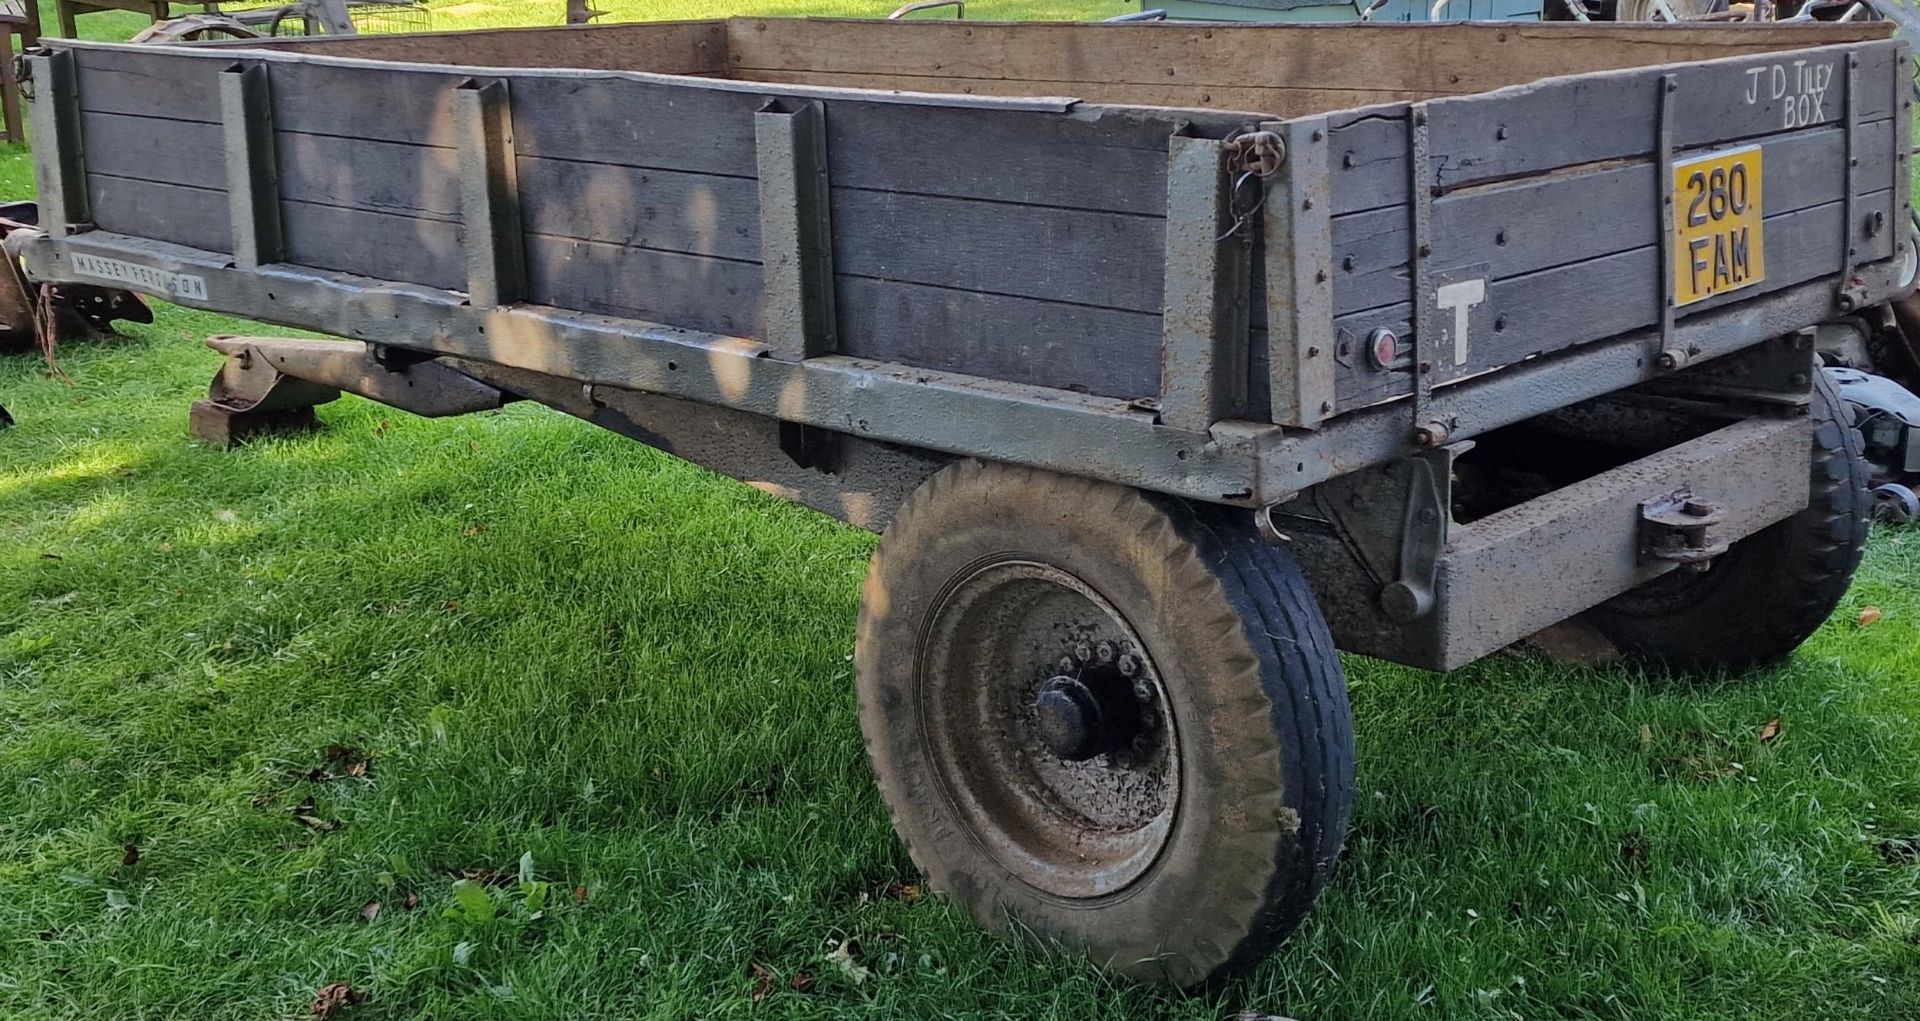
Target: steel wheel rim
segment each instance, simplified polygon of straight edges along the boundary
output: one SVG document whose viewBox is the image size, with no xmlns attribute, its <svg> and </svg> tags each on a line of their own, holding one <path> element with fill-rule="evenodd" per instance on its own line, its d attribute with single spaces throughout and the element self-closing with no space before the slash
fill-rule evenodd
<svg viewBox="0 0 1920 1021">
<path fill-rule="evenodd" d="M 1042 560 L 1008 557 L 977 564 L 945 587 L 932 607 L 915 670 L 920 728 L 941 794 L 966 824 L 983 851 L 1016 878 L 1043 894 L 1066 899 L 1103 898 L 1123 891 L 1150 871 L 1171 834 L 1180 792 L 1178 735 L 1158 668 L 1137 633 L 1113 605 L 1077 576 Z M 1118 701 L 1128 695 L 1137 715 L 1098 752 L 1082 761 L 1067 761 L 1042 737 L 1040 693 L 1064 679 L 1102 696 L 1109 722 L 1127 711 Z"/>
</svg>

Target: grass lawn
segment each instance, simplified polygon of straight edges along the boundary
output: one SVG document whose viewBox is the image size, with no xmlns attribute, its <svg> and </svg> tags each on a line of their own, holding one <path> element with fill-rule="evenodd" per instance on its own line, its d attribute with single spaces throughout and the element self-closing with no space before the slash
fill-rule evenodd
<svg viewBox="0 0 1920 1021">
<path fill-rule="evenodd" d="M 184 414 L 218 364 L 199 340 L 246 324 L 168 307 L 122 341 L 63 348 L 64 381 L 30 355 L 0 359 L 0 397 L 19 423 L 0 432 L 0 1018 L 258 1020 L 304 1016 L 320 988 L 342 982 L 367 995 L 351 1018 L 505 1019 L 798 1017 L 1224 1018 L 1245 1010 L 1303 1018 L 1911 1019 L 1920 1016 L 1920 761 L 1920 533 L 1882 531 L 1837 617 L 1786 667 L 1746 678 L 1693 682 L 1502 656 L 1442 677 L 1351 658 L 1362 792 L 1344 866 L 1309 924 L 1252 978 L 1203 997 L 1128 987 L 1032 944 L 988 938 L 940 898 L 924 896 L 872 787 L 855 719 L 850 660 L 856 593 L 872 538 L 534 406 L 430 423 L 350 397 L 322 409 L 326 430 L 222 453 L 188 441 Z M 557 3 L 442 7 L 437 25 L 560 20 Z M 1001 2 L 969 13 L 1085 17 L 1118 4 Z M 707 14 L 707 6 L 598 1 L 621 18 Z M 31 190 L 24 150 L 0 150 L 0 193 Z M 82 21 L 98 34 L 128 33 L 138 20 L 105 14 Z M 795 0 L 764 0 L 731 11 L 820 11 Z"/>
</svg>

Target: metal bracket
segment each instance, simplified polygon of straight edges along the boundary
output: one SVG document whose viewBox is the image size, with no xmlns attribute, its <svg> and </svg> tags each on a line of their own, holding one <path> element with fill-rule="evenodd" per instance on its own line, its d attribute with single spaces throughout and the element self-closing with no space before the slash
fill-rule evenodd
<svg viewBox="0 0 1920 1021">
<path fill-rule="evenodd" d="M 1433 611 L 1438 564 L 1446 545 L 1450 523 L 1452 463 L 1474 445 L 1470 441 L 1449 445 L 1321 483 L 1311 491 L 1314 508 L 1329 522 L 1355 560 L 1378 585 L 1377 604 L 1388 617 L 1401 623 L 1418 619 Z"/>
<path fill-rule="evenodd" d="M 1724 521 L 1726 514 L 1720 505 L 1694 497 L 1689 490 L 1684 488 L 1659 499 L 1640 504 L 1640 558 L 1642 562 L 1666 561 L 1680 565 L 1684 569 L 1703 570 L 1710 560 L 1723 554 L 1731 547 L 1728 541 L 1714 538 L 1712 527 Z"/>
<path fill-rule="evenodd" d="M 253 269 L 282 260 L 283 239 L 280 210 L 275 131 L 273 126 L 268 65 L 263 62 L 235 65 L 220 72 L 218 79 L 227 179 L 232 248 L 236 269 Z"/>
<path fill-rule="evenodd" d="M 1646 392 L 1670 396 L 1707 397 L 1737 400 L 1790 408 L 1805 407 L 1810 400 L 1812 373 L 1818 370 L 1814 328 L 1807 328 L 1710 360 L 1687 366 L 1685 351 L 1662 352 L 1683 360 L 1677 365 L 1686 371 L 1656 379 L 1644 385 Z"/>
<path fill-rule="evenodd" d="M 1855 214 L 1859 206 L 1857 192 L 1859 162 L 1856 135 L 1859 126 L 1858 105 L 1860 78 L 1860 58 L 1857 49 L 1850 48 L 1847 54 L 1847 76 L 1843 112 L 1843 151 L 1845 155 L 1843 211 L 1841 288 L 1845 291 L 1854 287 L 1852 280 L 1858 252 L 1855 239 L 1859 226 L 1855 221 Z M 1892 77 L 1899 79 L 1904 76 L 1896 70 Z"/>
<path fill-rule="evenodd" d="M 1673 177 L 1674 154 L 1672 141 L 1674 97 L 1678 87 L 1676 74 L 1662 75 L 1659 83 L 1656 111 L 1656 176 L 1660 232 L 1655 241 L 1659 281 L 1655 288 L 1659 334 L 1655 357 L 1674 349 L 1673 340 L 1675 325 L 1675 269 L 1672 259 L 1672 245 L 1676 228 Z"/>
<path fill-rule="evenodd" d="M 832 353 L 837 348 L 831 225 L 824 103 L 810 101 L 793 104 L 789 111 L 776 102 L 754 114 L 765 313 L 764 341 L 777 357 L 796 361 Z"/>
<path fill-rule="evenodd" d="M 1245 407 L 1247 390 L 1248 292 L 1250 288 L 1251 238 L 1245 231 L 1232 228 L 1234 187 L 1228 176 L 1228 143 L 1222 140 L 1174 135 L 1169 140 L 1163 324 L 1162 330 L 1160 414 L 1163 425 L 1204 434 L 1215 422 L 1235 417 Z"/>
<path fill-rule="evenodd" d="M 525 300 L 526 274 L 518 194 L 517 168 L 507 81 L 471 79 L 454 88 L 455 120 L 458 131 L 462 221 L 467 261 L 469 303 L 477 308 L 490 308 Z"/>
<path fill-rule="evenodd" d="M 1286 139 L 1263 217 L 1265 292 L 1268 328 L 1270 420 L 1279 425 L 1314 428 L 1336 412 L 1336 377 L 1332 276 L 1331 183 L 1328 160 L 1329 131 L 1325 117 L 1262 125 L 1263 133 Z"/>
<path fill-rule="evenodd" d="M 1415 103 L 1409 109 L 1409 150 L 1411 222 L 1409 261 L 1414 313 L 1413 385 L 1410 403 L 1416 435 L 1436 436 L 1433 423 L 1429 423 L 1427 408 L 1434 386 L 1431 361 L 1425 356 L 1434 327 L 1434 304 L 1424 299 L 1430 288 L 1429 260 L 1432 254 L 1432 223 L 1435 180 L 1431 162 L 1428 103 Z M 1444 427 L 1436 435 L 1444 436 Z"/>
</svg>

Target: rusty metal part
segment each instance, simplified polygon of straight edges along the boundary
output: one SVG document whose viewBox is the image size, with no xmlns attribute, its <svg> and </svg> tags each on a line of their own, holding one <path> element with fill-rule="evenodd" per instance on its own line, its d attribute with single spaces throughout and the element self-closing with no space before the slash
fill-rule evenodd
<svg viewBox="0 0 1920 1021">
<path fill-rule="evenodd" d="M 954 582 L 931 612 L 919 672 L 926 711 L 943 725 L 928 736 L 927 751 L 944 792 L 994 859 L 1017 879 L 1056 898 L 1095 898 L 1121 890 L 1147 872 L 1168 840 L 1180 798 L 1179 740 L 1152 657 L 1120 613 L 1084 580 L 1054 565 L 1010 558 L 984 564 Z"/>
<path fill-rule="evenodd" d="M 1262 179 L 1270 177 L 1277 172 L 1286 159 L 1286 144 L 1278 133 L 1270 130 L 1257 130 L 1238 134 L 1225 142 L 1228 165 L 1232 171 L 1251 173 Z"/>
<path fill-rule="evenodd" d="M 210 386 L 208 399 L 194 403 L 189 424 L 196 437 L 224 447 L 261 431 L 313 425 L 312 408 L 349 392 L 428 417 L 455 415 L 499 407 L 510 398 L 495 388 L 438 362 L 383 359 L 370 346 L 360 342 L 258 337 L 214 336 L 206 343 L 227 357 Z"/>
<path fill-rule="evenodd" d="M 1666 561 L 1691 569 L 1703 569 L 1709 561 L 1725 553 L 1731 546 L 1730 542 L 1718 537 L 1714 529 L 1726 519 L 1726 510 L 1716 503 L 1696 498 L 1688 490 L 1683 489 L 1644 503 L 1640 507 L 1641 539 L 1640 557 L 1647 561 Z"/>
<path fill-rule="evenodd" d="M 78 283 L 36 284 L 27 277 L 16 260 L 5 259 L 5 269 L 0 272 L 0 354 L 24 352 L 39 346 L 51 362 L 54 343 L 59 338 L 95 339 L 114 335 L 113 322 L 151 323 L 154 315 L 144 299 L 130 291 Z M 0 203 L 0 240 L 16 230 L 37 228 L 38 206 L 30 201 Z"/>
<path fill-rule="evenodd" d="M 212 13 L 199 13 L 172 19 L 153 22 L 134 36 L 130 41 L 135 44 L 152 43 L 164 44 L 219 39 L 246 39 L 259 37 L 259 33 L 229 16 Z"/>
</svg>

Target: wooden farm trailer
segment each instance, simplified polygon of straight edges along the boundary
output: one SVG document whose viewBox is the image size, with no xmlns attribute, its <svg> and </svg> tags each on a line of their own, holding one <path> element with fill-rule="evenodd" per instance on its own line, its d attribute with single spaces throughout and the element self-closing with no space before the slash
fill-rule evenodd
<svg viewBox="0 0 1920 1021">
<path fill-rule="evenodd" d="M 862 722 L 893 818 L 932 881 L 995 926 L 1016 919 L 1131 975 L 1195 983 L 1254 963 L 1301 918 L 1339 855 L 1352 795 L 1352 743 L 1339 648 L 1449 670 L 1576 615 L 1627 652 L 1678 667 L 1737 667 L 1784 657 L 1824 619 L 1848 584 L 1867 526 L 1858 443 L 1815 360 L 1809 329 L 1909 288 L 1908 57 L 1882 26 L 1110 26 L 735 20 L 142 48 L 60 40 L 29 59 L 42 224 L 6 240 L 34 280 L 125 286 L 175 302 L 348 339 L 215 338 L 228 360 L 192 421 L 210 439 L 311 419 L 311 406 L 347 391 L 434 416 L 534 399 L 878 532 L 856 643 Z"/>
</svg>

